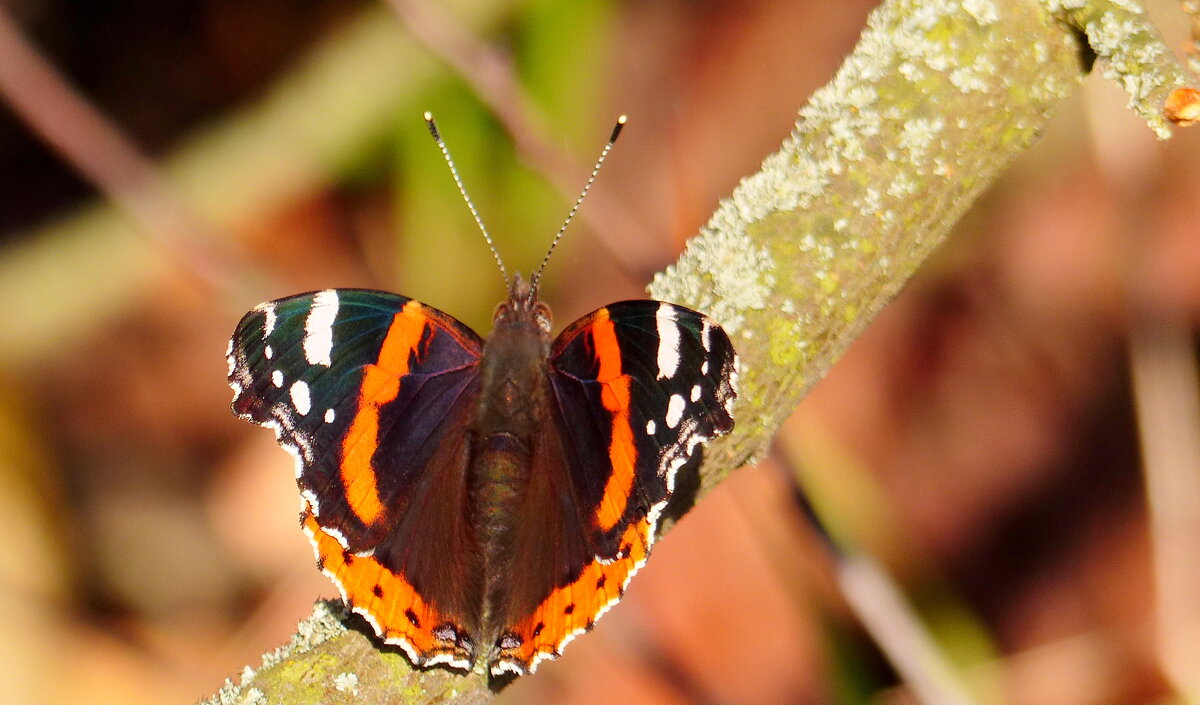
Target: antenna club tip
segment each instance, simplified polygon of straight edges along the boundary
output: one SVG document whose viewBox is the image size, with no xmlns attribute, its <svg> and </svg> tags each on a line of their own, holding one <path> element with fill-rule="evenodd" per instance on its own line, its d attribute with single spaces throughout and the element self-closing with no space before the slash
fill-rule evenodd
<svg viewBox="0 0 1200 705">
<path fill-rule="evenodd" d="M 431 111 L 424 111 L 423 116 L 426 123 L 428 130 L 435 140 L 440 142 L 441 138 L 432 115 Z"/>
<path fill-rule="evenodd" d="M 610 144 L 616 141 L 625 125 L 627 121 L 627 116 L 623 114 L 618 117 L 618 118 L 613 128 L 609 141 Z"/>
</svg>

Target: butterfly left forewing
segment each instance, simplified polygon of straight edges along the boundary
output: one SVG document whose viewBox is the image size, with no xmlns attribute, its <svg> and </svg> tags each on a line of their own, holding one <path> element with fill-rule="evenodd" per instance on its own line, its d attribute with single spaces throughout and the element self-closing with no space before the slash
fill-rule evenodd
<svg viewBox="0 0 1200 705">
<path fill-rule="evenodd" d="M 417 664 L 446 662 L 463 667 L 473 659 L 467 629 L 477 621 L 470 607 L 479 596 L 465 594 L 476 553 L 465 527 L 465 453 L 459 428 L 469 421 L 478 392 L 478 367 L 482 343 L 472 331 L 448 316 L 411 299 L 380 291 L 340 289 L 298 295 L 261 304 L 242 318 L 229 345 L 230 383 L 235 392 L 233 408 L 237 415 L 275 430 L 279 442 L 296 457 L 296 475 L 303 499 L 302 523 L 316 551 L 319 566 L 333 579 L 352 608 L 368 619 L 382 639 L 402 645 Z"/>
</svg>

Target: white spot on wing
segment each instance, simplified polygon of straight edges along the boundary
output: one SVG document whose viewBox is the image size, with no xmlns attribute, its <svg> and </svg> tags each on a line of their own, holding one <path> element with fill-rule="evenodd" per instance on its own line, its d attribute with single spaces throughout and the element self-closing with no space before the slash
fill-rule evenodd
<svg viewBox="0 0 1200 705">
<path fill-rule="evenodd" d="M 685 406 L 685 401 L 681 395 L 673 394 L 669 400 L 666 418 L 666 422 L 669 428 L 674 429 L 682 419 Z"/>
<path fill-rule="evenodd" d="M 304 381 L 296 381 L 290 388 L 290 394 L 293 406 L 300 415 L 307 415 L 311 408 L 311 401 L 309 387 Z"/>
<path fill-rule="evenodd" d="M 283 373 L 279 370 L 274 370 L 271 375 L 272 383 L 276 388 L 282 388 L 284 380 Z"/>
<path fill-rule="evenodd" d="M 238 355 L 235 354 L 234 347 L 234 340 L 230 339 L 227 347 L 226 356 L 228 371 L 228 377 L 231 388 L 234 390 L 236 397 L 242 393 L 243 385 L 241 381 L 244 371 L 239 372 Z"/>
<path fill-rule="evenodd" d="M 273 347 L 267 344 L 264 348 L 264 354 L 267 359 L 273 359 Z"/>
<path fill-rule="evenodd" d="M 697 384 L 692 387 L 690 395 L 691 402 L 696 402 L 700 400 L 701 394 L 701 387 Z"/>
<path fill-rule="evenodd" d="M 349 542 L 342 532 L 331 526 L 322 526 L 320 529 L 328 535 L 338 541 L 339 545 L 344 549 L 349 549 Z M 315 513 L 314 511 L 314 516 L 319 516 Z"/>
<path fill-rule="evenodd" d="M 317 293 L 313 299 L 313 303 L 305 323 L 305 335 L 303 346 L 306 360 L 313 365 L 321 364 L 327 367 L 331 365 L 331 355 L 333 344 L 333 334 L 332 327 L 340 307 L 336 290 L 326 290 Z"/>
<path fill-rule="evenodd" d="M 679 364 L 679 355 L 680 339 L 678 325 L 674 317 L 672 308 L 669 304 L 661 303 L 656 314 L 656 326 L 659 339 L 657 355 L 658 379 L 670 378 L 674 376 Z"/>
<path fill-rule="evenodd" d="M 469 669 L 471 665 L 467 660 L 459 658 L 452 654 L 435 654 L 427 659 L 424 665 L 430 665 L 445 664 L 453 668 L 465 670 Z"/>
<path fill-rule="evenodd" d="M 264 319 L 263 339 L 265 340 L 274 330 L 276 323 L 276 315 L 274 303 L 269 302 L 259 305 L 264 314 L 265 320 Z"/>
<path fill-rule="evenodd" d="M 656 432 L 656 425 L 654 420 L 649 420 L 646 424 L 645 430 L 647 435 L 654 435 Z"/>
<path fill-rule="evenodd" d="M 335 410 L 332 408 L 330 408 L 325 411 L 324 418 L 325 423 L 332 423 L 335 419 Z"/>
<path fill-rule="evenodd" d="M 728 379 L 728 388 L 722 390 L 723 396 L 723 406 L 726 413 L 732 417 L 733 407 L 737 393 L 738 382 L 740 363 L 740 358 L 734 355 Z"/>
<path fill-rule="evenodd" d="M 673 456 L 666 469 L 667 487 L 669 492 L 673 492 L 675 488 L 675 481 L 678 470 L 684 466 L 688 460 L 691 448 L 684 454 Z"/>
</svg>

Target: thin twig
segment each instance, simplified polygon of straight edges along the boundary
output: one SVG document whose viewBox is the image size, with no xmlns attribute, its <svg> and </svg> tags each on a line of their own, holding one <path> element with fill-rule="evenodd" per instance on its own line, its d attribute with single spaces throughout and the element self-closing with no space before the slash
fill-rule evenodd
<svg viewBox="0 0 1200 705">
<path fill-rule="evenodd" d="M 80 95 L 28 41 L 0 4 L 0 93 L 32 130 L 93 185 L 140 223 L 147 235 L 179 265 L 212 291 L 228 292 L 236 272 L 229 254 L 215 252 L 214 244 L 222 239 L 182 204 L 155 165 L 140 152 L 139 148 L 99 111 Z"/>
<path fill-rule="evenodd" d="M 968 681 L 983 691 L 993 694 L 990 701 L 1016 705 L 1093 705 L 1127 701 L 1129 692 L 1136 692 L 1142 677 L 1139 672 L 1140 665 L 1110 628 L 1096 628 L 966 667 L 964 674 Z M 899 686 L 873 700 L 878 705 L 907 705 L 913 701 L 915 695 L 905 686 Z"/>
<path fill-rule="evenodd" d="M 832 561 L 836 581 L 849 608 L 902 679 L 925 705 L 968 705 L 975 702 L 908 602 L 901 589 L 878 561 L 861 551 L 848 549 L 840 544 L 825 524 L 800 484 L 799 473 L 777 441 L 772 448 L 772 457 L 785 471 L 785 478 L 792 488 L 792 496 L 801 517 L 816 532 Z"/>
<path fill-rule="evenodd" d="M 1200 382 L 1188 327 L 1180 321 L 1142 321 L 1136 325 L 1130 336 L 1130 362 L 1142 452 L 1155 574 L 1158 653 L 1163 671 L 1178 693 L 1191 703 L 1200 703 L 1200 674 L 1196 667 L 1196 655 L 1200 645 L 1200 611 L 1195 594 L 1200 585 L 1200 553 L 1196 549 L 1196 537 L 1200 535 L 1200 434 Z"/>
</svg>

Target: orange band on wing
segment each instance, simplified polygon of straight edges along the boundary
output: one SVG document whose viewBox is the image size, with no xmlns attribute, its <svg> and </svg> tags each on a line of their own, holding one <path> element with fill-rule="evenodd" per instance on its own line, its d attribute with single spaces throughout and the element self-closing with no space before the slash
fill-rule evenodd
<svg viewBox="0 0 1200 705">
<path fill-rule="evenodd" d="M 416 652 L 412 656 L 420 662 L 441 654 L 452 656 L 456 660 L 470 660 L 471 655 L 453 643 L 436 638 L 433 633 L 436 628 L 447 623 L 446 618 L 421 597 L 404 577 L 385 568 L 371 556 L 359 556 L 346 552 L 336 538 L 325 532 L 307 507 L 303 516 L 303 527 L 313 543 L 321 569 L 335 579 L 350 605 L 373 621 L 377 632 L 385 641 L 405 644 Z"/>
<path fill-rule="evenodd" d="M 419 344 L 428 321 L 419 302 L 409 301 L 394 317 L 382 344 L 376 363 L 365 366 L 357 411 L 342 444 L 341 476 L 348 505 L 363 524 L 370 525 L 384 513 L 372 459 L 378 444 L 379 418 L 380 408 L 397 397 L 401 377 L 409 372 L 409 357 Z"/>
<path fill-rule="evenodd" d="M 591 333 L 599 368 L 597 379 L 603 386 L 601 397 L 604 408 L 612 414 L 611 440 L 608 451 L 612 471 L 606 483 L 600 505 L 594 513 L 600 528 L 606 532 L 618 523 L 625 512 L 634 482 L 636 450 L 630 420 L 630 379 L 622 371 L 620 351 L 614 327 L 606 309 L 600 309 L 591 327 Z"/>
<path fill-rule="evenodd" d="M 646 560 L 652 542 L 650 521 L 644 518 L 627 528 L 622 538 L 622 554 L 608 564 L 596 559 L 585 567 L 580 577 L 571 584 L 555 589 L 528 618 L 513 626 L 512 633 L 520 639 L 520 645 L 512 649 L 502 650 L 493 660 L 519 664 L 525 670 L 532 670 L 540 659 L 557 657 L 564 643 L 577 634 L 589 630 L 600 615 L 623 596 L 624 586 Z"/>
</svg>

